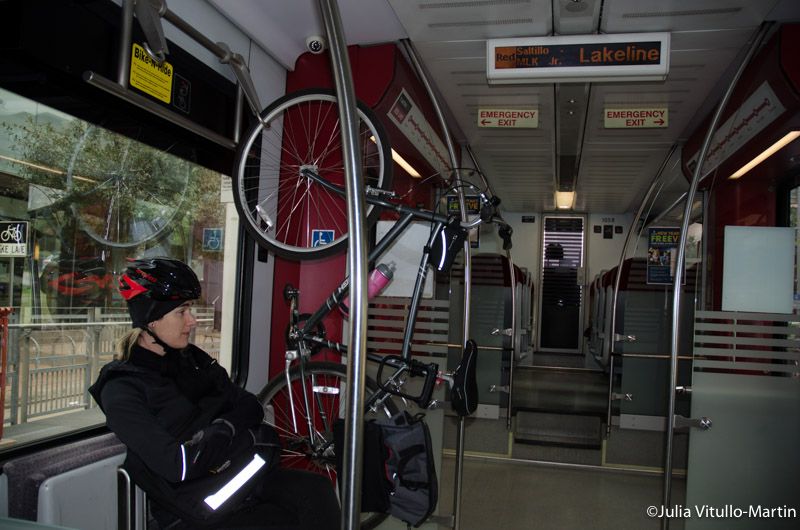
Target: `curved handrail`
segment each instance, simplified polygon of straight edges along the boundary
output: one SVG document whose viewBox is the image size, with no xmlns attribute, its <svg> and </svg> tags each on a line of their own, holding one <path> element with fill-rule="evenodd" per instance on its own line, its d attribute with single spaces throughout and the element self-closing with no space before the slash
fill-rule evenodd
<svg viewBox="0 0 800 530">
<path fill-rule="evenodd" d="M 684 207 L 684 213 L 679 238 L 673 287 L 672 328 L 669 391 L 665 440 L 664 477 L 662 506 L 669 506 L 671 493 L 672 461 L 672 448 L 673 444 L 678 362 L 678 341 L 683 274 L 688 227 L 695 195 L 703 174 L 703 166 L 714 133 L 737 83 L 746 67 L 766 36 L 773 23 L 766 22 L 761 25 L 740 65 L 725 92 L 711 120 L 698 157 Z M 669 529 L 669 519 L 665 517 L 662 521 L 662 529 Z"/>
</svg>

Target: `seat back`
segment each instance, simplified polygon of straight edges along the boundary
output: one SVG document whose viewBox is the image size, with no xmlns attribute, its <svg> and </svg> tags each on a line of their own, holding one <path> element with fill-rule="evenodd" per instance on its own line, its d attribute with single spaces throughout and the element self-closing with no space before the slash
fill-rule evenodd
<svg viewBox="0 0 800 530">
<path fill-rule="evenodd" d="M 3 466 L 3 473 L 8 483 L 8 515 L 13 518 L 78 528 L 86 530 L 113 528 L 117 526 L 117 487 L 116 470 L 124 461 L 126 449 L 114 434 L 107 434 L 47 449 L 7 461 Z"/>
</svg>

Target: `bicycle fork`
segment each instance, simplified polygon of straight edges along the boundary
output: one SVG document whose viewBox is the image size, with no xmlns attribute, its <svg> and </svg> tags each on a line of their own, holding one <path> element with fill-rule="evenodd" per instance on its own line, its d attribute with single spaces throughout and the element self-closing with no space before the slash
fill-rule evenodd
<svg viewBox="0 0 800 530">
<path fill-rule="evenodd" d="M 288 389 L 289 409 L 291 412 L 291 417 L 293 430 L 296 434 L 298 432 L 294 398 L 294 392 L 292 391 L 290 369 L 292 362 L 298 358 L 298 350 L 286 350 L 285 357 L 285 365 L 284 374 L 286 382 L 286 388 Z M 301 385 L 305 386 L 303 380 L 303 374 L 302 363 L 300 366 L 300 381 Z"/>
<path fill-rule="evenodd" d="M 307 358 L 308 352 L 302 350 L 287 350 L 285 356 L 285 364 L 284 375 L 288 391 L 289 406 L 291 413 L 291 419 L 294 432 L 298 433 L 298 425 L 297 410 L 295 406 L 294 392 L 292 391 L 290 370 L 292 362 L 300 358 L 298 366 L 299 372 L 299 381 L 302 391 L 302 402 L 306 424 L 310 441 L 312 447 L 316 446 L 316 434 L 313 410 L 318 410 L 324 429 L 333 428 L 326 411 L 318 395 L 320 393 L 324 394 L 333 392 L 338 393 L 338 389 L 334 389 L 327 386 L 318 386 L 316 380 L 312 378 L 310 387 L 311 395 L 309 395 L 309 387 L 306 383 L 304 368 L 305 364 L 303 360 Z"/>
</svg>

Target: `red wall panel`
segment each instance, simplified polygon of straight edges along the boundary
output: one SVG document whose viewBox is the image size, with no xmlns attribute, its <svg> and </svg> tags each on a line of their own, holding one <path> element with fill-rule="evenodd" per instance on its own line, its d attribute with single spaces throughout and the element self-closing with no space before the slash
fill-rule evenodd
<svg viewBox="0 0 800 530">
<path fill-rule="evenodd" d="M 741 147 L 700 182 L 700 188 L 709 192 L 708 225 L 704 227 L 704 236 L 708 242 L 707 265 L 710 275 L 710 299 L 713 310 L 721 307 L 722 270 L 724 251 L 724 227 L 728 225 L 749 226 L 775 226 L 777 214 L 776 190 L 789 174 L 800 154 L 800 140 L 796 140 L 737 180 L 729 180 L 729 176 L 790 131 L 800 129 L 800 96 L 798 92 L 800 77 L 800 67 L 796 58 L 796 50 L 800 49 L 800 24 L 789 24 L 781 27 L 765 45 L 745 70 L 733 93 L 720 121 L 720 125 L 740 111 L 743 102 L 766 81 L 785 109 L 778 117 Z M 688 179 L 692 177 L 692 170 L 685 164 L 698 151 L 707 132 L 710 116 L 693 134 L 683 151 L 684 169 Z"/>
<path fill-rule="evenodd" d="M 388 133 L 391 146 L 395 149 L 424 176 L 433 171 L 424 158 L 386 116 L 401 89 L 405 90 L 423 112 L 437 134 L 442 134 L 432 105 L 424 88 L 394 43 L 364 47 L 352 46 L 348 49 L 356 97 L 373 109 Z M 283 297 L 284 286 L 287 282 L 300 289 L 300 312 L 313 313 L 344 278 L 346 269 L 346 256 L 344 254 L 317 261 L 295 262 L 276 257 L 275 265 L 272 326 L 273 332 L 270 342 L 270 377 L 283 370 L 285 345 L 284 332 L 289 322 L 288 306 Z M 317 55 L 306 53 L 298 58 L 294 71 L 287 76 L 286 93 L 306 88 L 334 88 L 328 54 Z M 420 181 L 412 178 L 395 163 L 393 189 L 405 197 L 404 202 L 413 206 L 433 207 L 434 190 L 429 184 L 418 186 Z M 324 322 L 328 337 L 332 340 L 342 340 L 342 316 L 335 310 Z"/>
</svg>

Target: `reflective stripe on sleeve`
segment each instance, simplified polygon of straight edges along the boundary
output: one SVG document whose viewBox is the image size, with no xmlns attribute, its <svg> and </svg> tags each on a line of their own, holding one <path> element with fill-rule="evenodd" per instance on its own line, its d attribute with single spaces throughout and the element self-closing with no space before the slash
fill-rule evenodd
<svg viewBox="0 0 800 530">
<path fill-rule="evenodd" d="M 181 455 L 181 460 L 182 468 L 180 481 L 184 481 L 186 476 L 187 468 L 186 455 L 185 448 L 183 444 L 180 445 Z"/>
<path fill-rule="evenodd" d="M 256 453 L 250 462 L 235 476 L 219 490 L 203 500 L 213 510 L 215 510 L 231 497 L 235 493 L 247 483 L 266 462 Z"/>
</svg>

